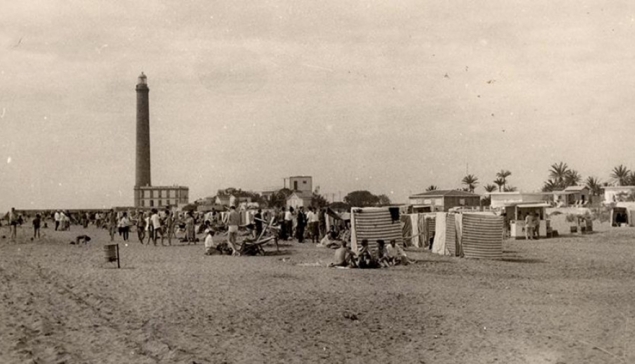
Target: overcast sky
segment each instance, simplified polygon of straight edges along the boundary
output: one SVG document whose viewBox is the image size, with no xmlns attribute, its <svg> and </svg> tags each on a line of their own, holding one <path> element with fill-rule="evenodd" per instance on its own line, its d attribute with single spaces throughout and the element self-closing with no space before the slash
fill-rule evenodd
<svg viewBox="0 0 635 364">
<path fill-rule="evenodd" d="M 584 175 L 608 180 L 611 169 L 620 163 L 635 169 L 635 4 L 631 1 L 349 1 L 131 1 L 7 1 L 0 14 L 0 208 L 83 208 L 132 204 L 135 173 L 135 85 L 141 70 L 147 75 L 149 84 L 153 185 L 189 185 L 191 200 L 214 194 L 218 188 L 233 187 L 255 190 L 282 185 L 284 176 L 311 175 L 321 192 L 337 194 L 364 188 L 399 202 L 435 183 L 439 188 L 457 188 L 466 171 L 479 177 L 479 193 L 501 168 L 511 170 L 510 184 L 527 191 L 540 189 L 552 163 L 564 161 Z"/>
</svg>

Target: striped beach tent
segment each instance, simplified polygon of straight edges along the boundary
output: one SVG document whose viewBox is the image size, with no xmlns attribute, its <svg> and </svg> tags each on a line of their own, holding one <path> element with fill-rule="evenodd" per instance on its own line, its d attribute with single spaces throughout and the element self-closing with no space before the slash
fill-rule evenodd
<svg viewBox="0 0 635 364">
<path fill-rule="evenodd" d="M 351 208 L 351 247 L 355 252 L 360 245 L 363 239 L 368 239 L 370 251 L 376 250 L 376 241 L 382 239 L 388 244 L 390 240 L 395 239 L 398 245 L 403 246 L 402 229 L 401 222 L 397 219 L 395 222 L 388 207 L 381 208 Z"/>
<path fill-rule="evenodd" d="M 481 214 L 464 213 L 462 217 L 462 233 L 461 242 L 465 258 L 488 259 L 502 259 L 502 248 L 503 234 L 504 218 L 500 216 Z"/>
</svg>

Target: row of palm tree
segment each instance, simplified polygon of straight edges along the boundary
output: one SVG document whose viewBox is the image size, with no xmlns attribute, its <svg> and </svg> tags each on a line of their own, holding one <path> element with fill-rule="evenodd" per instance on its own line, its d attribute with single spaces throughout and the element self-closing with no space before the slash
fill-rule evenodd
<svg viewBox="0 0 635 364">
<path fill-rule="evenodd" d="M 582 177 L 577 170 L 570 168 L 565 162 L 553 163 L 549 170 L 549 179 L 543 183 L 542 192 L 549 192 L 563 190 L 568 187 L 580 185 L 583 181 Z M 514 192 L 518 188 L 508 185 L 508 178 L 513 174 L 508 170 L 503 169 L 496 173 L 496 178 L 492 184 L 487 184 L 483 187 L 488 194 L 497 190 L 500 192 Z M 613 182 L 619 186 L 635 185 L 635 172 L 622 165 L 613 168 L 610 176 Z M 602 188 L 608 186 L 609 182 L 602 182 L 598 177 L 590 176 L 584 180 L 584 184 L 589 189 L 593 195 L 600 195 Z M 479 183 L 478 178 L 472 174 L 467 174 L 462 180 L 462 184 L 466 186 L 465 191 L 473 192 Z M 433 191 L 439 188 L 435 185 L 430 185 L 425 191 Z"/>
<path fill-rule="evenodd" d="M 572 169 L 564 162 L 560 162 L 552 165 L 549 171 L 549 179 L 544 182 L 542 190 L 546 192 L 562 190 L 568 187 L 580 185 L 582 181 L 582 176 L 576 170 Z M 635 172 L 621 164 L 618 166 L 614 167 L 610 175 L 611 182 L 619 186 L 635 185 Z M 603 182 L 598 178 L 594 176 L 590 176 L 584 181 L 584 185 L 589 188 L 592 194 L 599 195 L 603 187 L 609 186 L 609 182 Z"/>
</svg>

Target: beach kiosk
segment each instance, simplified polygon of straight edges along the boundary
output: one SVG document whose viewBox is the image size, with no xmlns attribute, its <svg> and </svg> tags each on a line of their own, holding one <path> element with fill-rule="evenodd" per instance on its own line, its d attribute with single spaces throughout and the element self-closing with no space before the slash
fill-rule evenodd
<svg viewBox="0 0 635 364">
<path fill-rule="evenodd" d="M 528 214 L 533 213 L 540 221 L 538 233 L 539 237 L 544 238 L 548 236 L 547 233 L 550 228 L 550 221 L 546 219 L 546 208 L 551 206 L 547 203 L 520 203 L 505 207 L 506 213 L 509 219 L 510 229 L 510 237 L 517 239 L 521 238 L 525 238 L 525 219 Z"/>
</svg>

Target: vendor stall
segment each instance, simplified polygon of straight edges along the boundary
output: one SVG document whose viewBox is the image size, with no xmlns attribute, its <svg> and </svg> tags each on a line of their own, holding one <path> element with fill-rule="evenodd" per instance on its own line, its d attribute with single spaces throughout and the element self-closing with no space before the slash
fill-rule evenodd
<svg viewBox="0 0 635 364">
<path fill-rule="evenodd" d="M 550 221 L 546 219 L 546 208 L 550 206 L 548 203 L 531 203 L 529 204 L 514 204 L 510 206 L 506 206 L 506 215 L 508 216 L 509 220 L 510 237 L 517 239 L 525 237 L 525 219 L 529 214 L 533 213 L 535 218 L 539 219 L 538 237 L 547 237 L 548 230 L 550 230 Z"/>
</svg>

